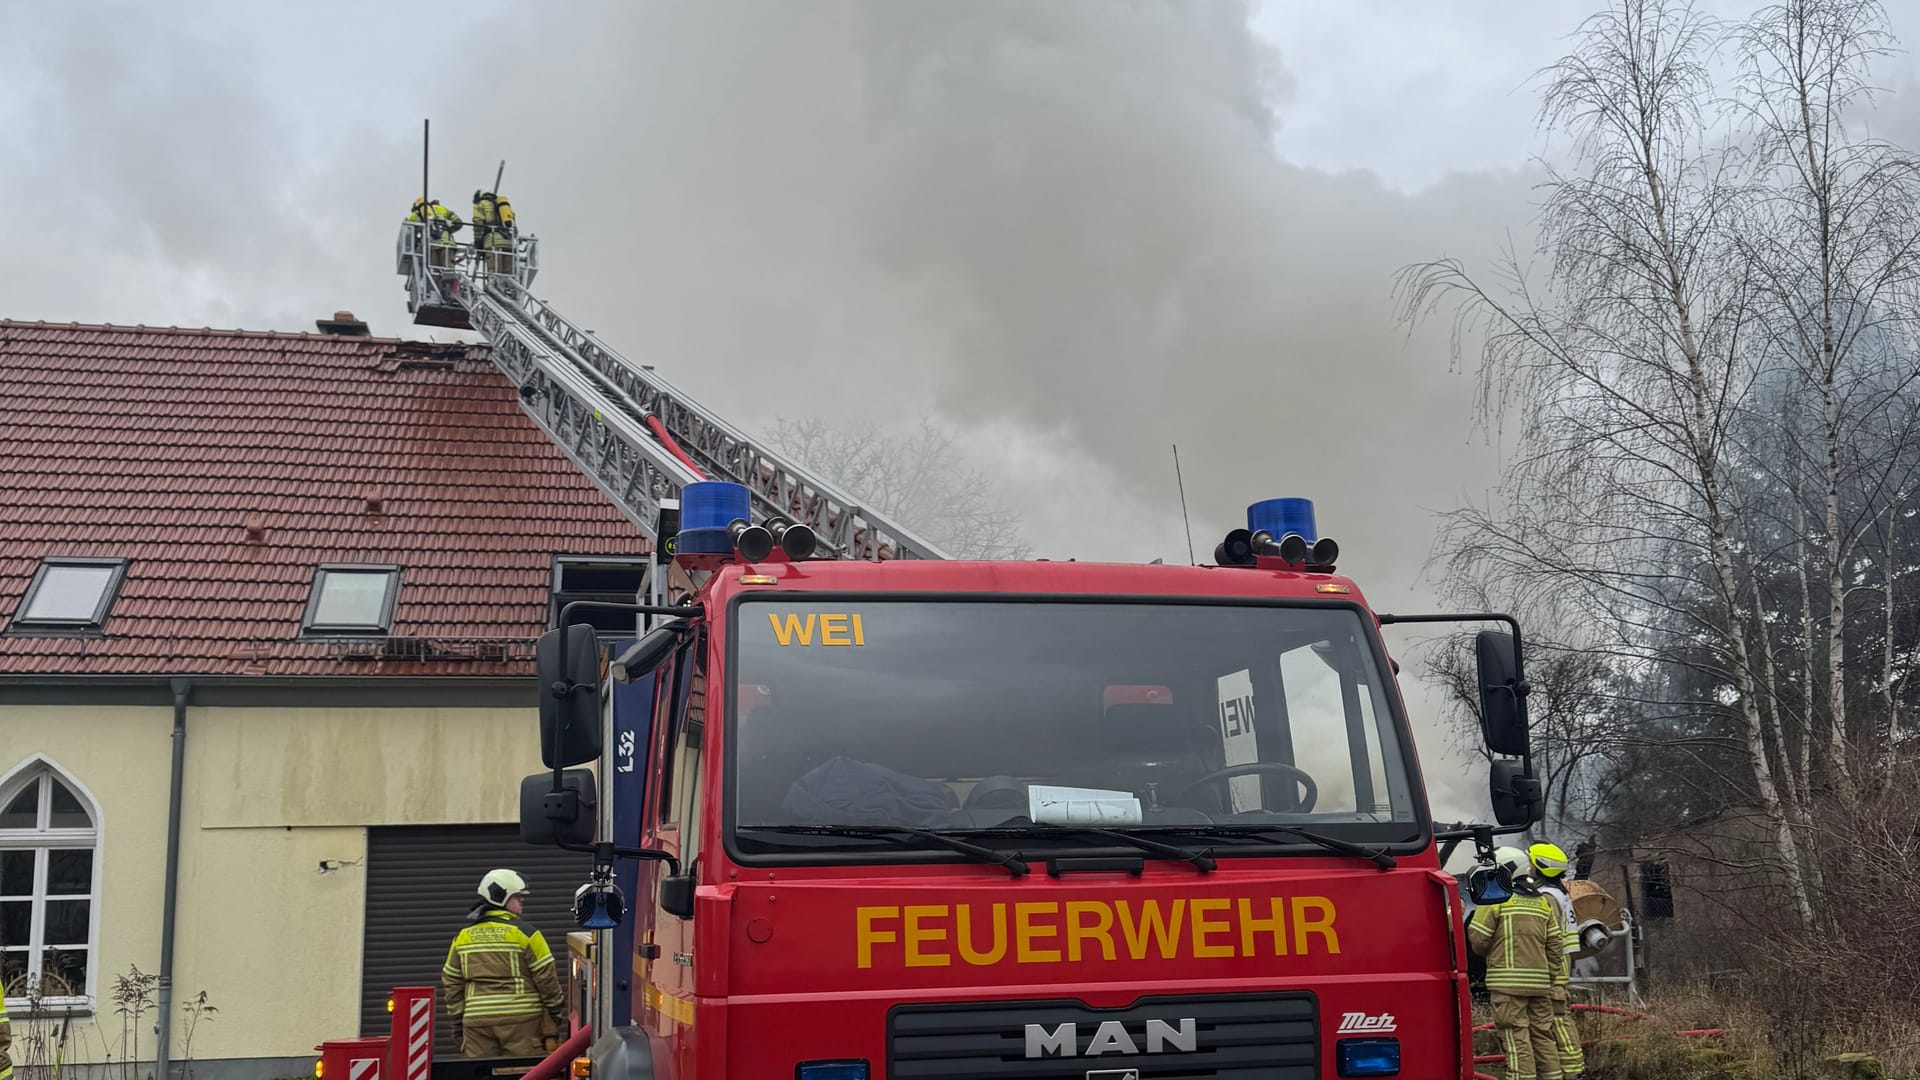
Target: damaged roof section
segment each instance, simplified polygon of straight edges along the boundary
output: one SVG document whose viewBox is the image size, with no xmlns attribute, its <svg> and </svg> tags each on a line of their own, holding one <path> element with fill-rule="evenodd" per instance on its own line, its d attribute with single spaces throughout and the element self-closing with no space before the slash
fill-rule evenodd
<svg viewBox="0 0 1920 1080">
<path fill-rule="evenodd" d="M 532 643 L 547 626 L 553 561 L 557 554 L 641 556 L 649 542 L 562 454 L 520 409 L 516 389 L 489 363 L 484 347 L 372 338 L 345 312 L 318 334 L 0 322 L 0 503 L 0 675 L 532 675 Z M 385 634 L 319 633 L 311 629 L 323 567 L 391 568 L 398 582 L 368 573 L 342 581 L 392 590 L 361 605 L 387 619 Z M 111 581 L 111 597 L 87 592 Z"/>
</svg>

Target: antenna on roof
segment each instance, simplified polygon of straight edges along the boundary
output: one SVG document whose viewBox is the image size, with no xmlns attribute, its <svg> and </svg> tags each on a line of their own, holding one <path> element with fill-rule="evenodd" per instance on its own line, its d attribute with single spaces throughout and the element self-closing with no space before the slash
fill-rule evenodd
<svg viewBox="0 0 1920 1080">
<path fill-rule="evenodd" d="M 1189 551 L 1190 565 L 1197 565 L 1194 555 L 1191 534 L 1191 529 L 1184 492 L 1184 484 L 1179 462 L 1176 442 L 1173 446 L 1173 456 L 1176 469 L 1176 476 L 1179 487 L 1183 519 L 1186 528 L 1187 544 Z"/>
</svg>

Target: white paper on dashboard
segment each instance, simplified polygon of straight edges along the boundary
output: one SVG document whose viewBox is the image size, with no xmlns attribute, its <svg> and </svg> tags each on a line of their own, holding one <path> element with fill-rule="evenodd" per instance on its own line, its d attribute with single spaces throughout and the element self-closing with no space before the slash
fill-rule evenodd
<svg viewBox="0 0 1920 1080">
<path fill-rule="evenodd" d="M 1029 815 L 1036 823 L 1086 825 L 1139 824 L 1142 819 L 1140 800 L 1128 792 L 1074 787 L 1031 785 L 1029 789 Z"/>
</svg>

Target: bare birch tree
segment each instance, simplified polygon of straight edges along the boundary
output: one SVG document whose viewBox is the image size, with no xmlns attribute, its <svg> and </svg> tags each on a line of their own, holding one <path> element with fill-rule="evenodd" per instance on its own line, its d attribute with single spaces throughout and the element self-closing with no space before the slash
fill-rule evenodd
<svg viewBox="0 0 1920 1080">
<path fill-rule="evenodd" d="M 1920 199 L 1920 172 L 1909 154 L 1851 133 L 1848 116 L 1871 102 L 1870 64 L 1889 51 L 1892 38 L 1877 0 L 1785 0 L 1760 11 L 1735 34 L 1742 73 L 1732 105 L 1752 138 L 1754 193 L 1748 222 L 1735 233 L 1742 257 L 1759 278 L 1757 349 L 1796 374 L 1804 390 L 1816 439 L 1788 462 L 1791 496 L 1804 514 L 1806 490 L 1819 491 L 1817 552 L 1800 551 L 1806 656 L 1813 659 L 1811 601 L 1806 593 L 1816 570 L 1824 576 L 1823 710 L 1816 715 L 1814 686 L 1807 684 L 1806 746 L 1821 744 L 1829 787 L 1846 802 L 1856 796 L 1848 708 L 1848 598 L 1865 590 L 1850 572 L 1860 545 L 1874 533 L 1884 507 L 1874 493 L 1903 487 L 1903 454 L 1861 454 L 1864 432 L 1905 389 L 1910 375 L 1899 374 L 1899 343 L 1911 329 L 1913 285 L 1920 272 L 1920 244 L 1912 228 L 1913 208 Z M 1842 502 L 1848 489 L 1866 496 L 1849 507 Z"/>
<path fill-rule="evenodd" d="M 1752 618 L 1727 473 L 1738 457 L 1731 438 L 1755 376 L 1747 355 L 1756 285 L 1731 240 L 1742 211 L 1735 156 L 1717 144 L 1703 109 L 1713 92 L 1705 64 L 1717 31 L 1710 22 L 1674 0 L 1618 0 L 1582 26 L 1574 51 L 1551 68 L 1541 117 L 1573 137 L 1579 172 L 1550 174 L 1539 239 L 1549 267 L 1543 287 L 1533 285 L 1514 257 L 1507 265 L 1508 287 L 1496 290 L 1450 259 L 1409 269 L 1402 281 L 1409 316 L 1452 300 L 1469 331 L 1485 334 L 1480 369 L 1489 402 L 1515 401 L 1520 419 L 1516 462 L 1506 476 L 1504 509 L 1467 509 L 1448 522 L 1452 571 L 1474 578 L 1502 577 L 1570 615 L 1608 627 L 1621 655 L 1647 657 L 1646 632 L 1678 623 L 1712 646 L 1700 659 L 1725 679 L 1757 799 L 1772 824 L 1788 893 L 1803 925 L 1815 916 L 1797 839 L 1767 747 L 1750 625 Z M 1704 570 L 1713 603 L 1706 608 L 1672 602 L 1671 587 L 1689 577 L 1689 562 Z"/>
</svg>

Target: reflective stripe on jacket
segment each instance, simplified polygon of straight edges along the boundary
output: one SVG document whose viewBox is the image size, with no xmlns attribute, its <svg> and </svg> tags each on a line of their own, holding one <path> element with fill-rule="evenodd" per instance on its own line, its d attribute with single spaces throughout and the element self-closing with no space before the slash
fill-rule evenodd
<svg viewBox="0 0 1920 1080">
<path fill-rule="evenodd" d="M 1580 948 L 1570 897 L 1564 889 L 1555 885 L 1550 885 L 1542 889 L 1542 895 L 1552 903 L 1562 931 L 1562 946 L 1561 959 L 1554 986 L 1566 985 L 1570 978 L 1571 955 Z"/>
<path fill-rule="evenodd" d="M 463 224 L 456 213 L 443 206 L 434 205 L 429 208 L 429 218 L 433 224 L 429 230 L 432 242 L 438 244 L 452 243 L 451 238 L 456 230 Z M 422 218 L 417 208 L 405 220 L 409 222 L 419 222 Z"/>
<path fill-rule="evenodd" d="M 0 1080 L 10 1080 L 13 1075 L 13 1066 L 10 1054 L 11 1042 L 10 1021 L 4 1005 L 4 996 L 0 994 Z"/>
<path fill-rule="evenodd" d="M 442 979 L 449 1016 L 469 1021 L 485 1018 L 561 1015 L 564 997 L 557 975 L 555 959 L 541 933 L 506 910 L 488 909 L 453 938 L 443 969 Z"/>
<path fill-rule="evenodd" d="M 1470 946 L 1487 960 L 1485 983 L 1488 989 L 1519 995 L 1547 994 L 1553 986 L 1565 983 L 1564 932 L 1552 902 L 1544 897 L 1516 894 L 1507 901 L 1475 908 L 1467 928 Z"/>
</svg>

